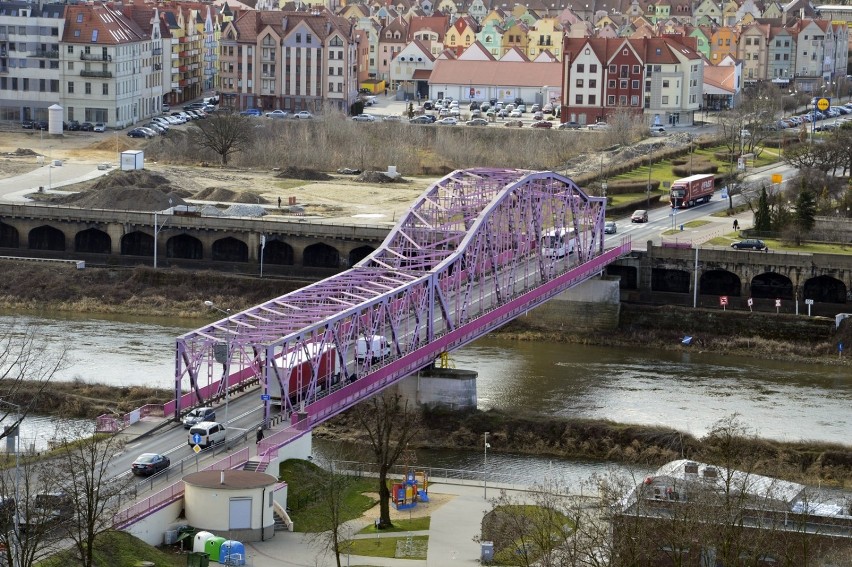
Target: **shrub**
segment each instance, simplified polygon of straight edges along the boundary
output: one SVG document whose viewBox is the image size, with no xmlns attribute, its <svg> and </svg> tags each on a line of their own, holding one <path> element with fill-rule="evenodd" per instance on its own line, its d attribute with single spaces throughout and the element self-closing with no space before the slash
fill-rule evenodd
<svg viewBox="0 0 852 567">
<path fill-rule="evenodd" d="M 619 180 L 608 184 L 607 192 L 611 194 L 621 194 L 641 192 L 645 192 L 649 181 L 645 180 Z M 651 179 L 651 185 L 652 191 L 658 190 L 660 186 L 660 180 Z"/>
<path fill-rule="evenodd" d="M 713 173 L 717 173 L 718 169 L 716 165 L 706 161 L 694 161 L 691 166 L 689 164 L 681 165 L 677 165 L 672 168 L 673 174 L 683 177 L 696 174 Z"/>
</svg>

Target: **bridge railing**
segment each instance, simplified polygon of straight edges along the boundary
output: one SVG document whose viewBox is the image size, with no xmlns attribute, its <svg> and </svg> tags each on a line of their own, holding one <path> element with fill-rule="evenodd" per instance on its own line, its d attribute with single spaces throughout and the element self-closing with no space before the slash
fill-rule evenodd
<svg viewBox="0 0 852 567">
<path fill-rule="evenodd" d="M 114 516 L 113 523 L 117 529 L 122 529 L 127 527 L 173 502 L 183 496 L 185 489 L 184 482 L 181 480 L 119 512 Z M 203 470 L 230 470 L 241 466 L 248 461 L 250 448 L 246 447 L 202 469 Z"/>
</svg>

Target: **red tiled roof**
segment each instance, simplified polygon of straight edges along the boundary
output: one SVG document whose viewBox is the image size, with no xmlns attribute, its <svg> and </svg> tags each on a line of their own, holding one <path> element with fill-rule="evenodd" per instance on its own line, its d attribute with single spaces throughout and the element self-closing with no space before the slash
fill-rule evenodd
<svg viewBox="0 0 852 567">
<path fill-rule="evenodd" d="M 62 42 L 68 43 L 106 45 L 118 45 L 150 39 L 150 35 L 147 30 L 143 31 L 138 24 L 118 11 L 104 5 L 99 5 L 78 4 L 65 6 L 65 24 Z"/>
<path fill-rule="evenodd" d="M 422 69 L 416 69 L 411 77 L 415 80 L 427 80 L 431 77 L 432 70 Z"/>
</svg>

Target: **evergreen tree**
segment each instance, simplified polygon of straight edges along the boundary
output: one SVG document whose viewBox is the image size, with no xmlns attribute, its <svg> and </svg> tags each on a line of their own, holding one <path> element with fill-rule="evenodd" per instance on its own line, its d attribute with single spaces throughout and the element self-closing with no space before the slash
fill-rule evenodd
<svg viewBox="0 0 852 567">
<path fill-rule="evenodd" d="M 757 211 L 755 212 L 754 225 L 755 230 L 759 233 L 763 233 L 770 232 L 772 228 L 771 223 L 770 209 L 768 201 L 768 197 L 765 185 L 761 190 Z"/>
<path fill-rule="evenodd" d="M 810 191 L 806 190 L 799 193 L 796 205 L 796 223 L 802 232 L 807 232 L 811 230 L 815 224 L 816 208 L 816 202 L 814 194 Z"/>
</svg>

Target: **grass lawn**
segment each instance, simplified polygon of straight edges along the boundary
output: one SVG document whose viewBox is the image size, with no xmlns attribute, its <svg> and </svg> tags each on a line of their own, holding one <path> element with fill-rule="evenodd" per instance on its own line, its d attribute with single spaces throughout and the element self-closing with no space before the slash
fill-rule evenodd
<svg viewBox="0 0 852 567">
<path fill-rule="evenodd" d="M 290 508 L 290 515 L 298 532 L 316 532 L 328 529 L 323 520 L 329 515 L 324 510 L 323 491 L 330 473 L 307 461 L 293 459 L 282 462 L 279 469 L 280 478 L 288 483 L 288 501 Z M 342 522 L 357 518 L 376 504 L 377 500 L 364 494 L 368 492 L 378 492 L 377 479 L 351 478 L 351 482 L 346 486 L 342 509 Z"/>
<path fill-rule="evenodd" d="M 353 555 L 376 557 L 393 558 L 397 557 L 396 551 L 398 543 L 407 541 L 408 537 L 383 537 L 379 538 L 371 538 L 350 540 L 349 552 Z M 426 548 L 428 544 L 428 536 L 414 536 L 412 539 L 416 548 L 422 548 L 422 554 L 420 553 L 405 556 L 405 559 L 426 560 Z"/>
<path fill-rule="evenodd" d="M 402 519 L 394 520 L 394 527 L 381 530 L 377 530 L 381 533 L 401 532 L 410 531 L 419 531 L 428 530 L 430 526 L 431 518 L 429 516 L 409 519 Z M 370 524 L 358 532 L 358 534 L 375 534 L 377 531 L 374 524 Z"/>
<path fill-rule="evenodd" d="M 815 243 L 805 242 L 800 246 L 794 246 L 788 245 L 779 240 L 762 238 L 766 244 L 770 251 L 797 253 L 816 253 L 839 254 L 847 255 L 852 254 L 852 247 L 837 244 Z M 716 246 L 729 247 L 732 242 L 742 240 L 737 234 L 732 232 L 723 236 L 711 239 L 706 244 Z"/>
<path fill-rule="evenodd" d="M 160 567 L 185 567 L 187 563 L 186 555 L 164 552 L 143 542 L 130 534 L 123 532 L 111 531 L 103 534 L 95 539 L 95 548 L 93 552 L 95 567 L 134 567 L 141 561 L 149 561 Z M 67 549 L 37 564 L 38 567 L 64 567 L 80 565 L 75 559 L 76 555 L 74 550 Z"/>
<path fill-rule="evenodd" d="M 694 220 L 683 224 L 683 228 L 697 228 L 705 225 L 710 223 L 710 221 L 702 220 Z M 680 234 L 683 232 L 678 228 L 666 230 L 661 234 L 669 236 L 668 235 Z"/>
</svg>

